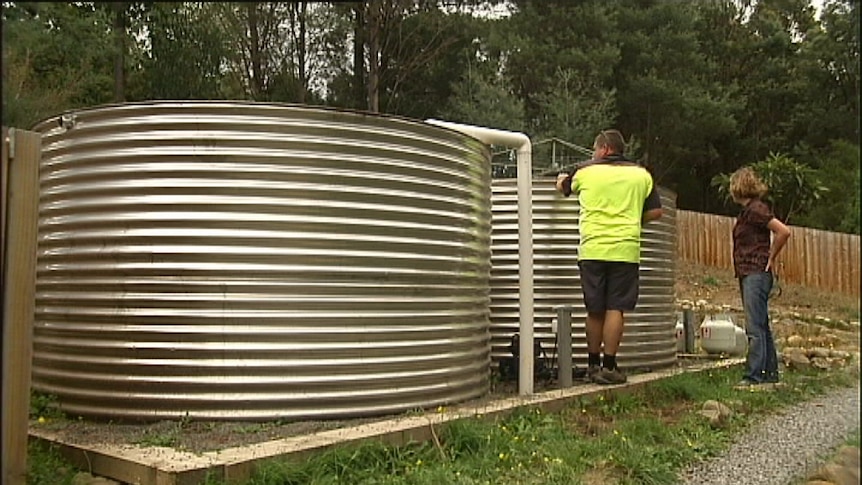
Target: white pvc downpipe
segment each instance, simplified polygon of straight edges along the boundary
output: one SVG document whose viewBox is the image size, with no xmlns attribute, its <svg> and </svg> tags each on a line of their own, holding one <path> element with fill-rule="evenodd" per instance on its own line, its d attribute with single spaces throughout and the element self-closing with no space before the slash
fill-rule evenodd
<svg viewBox="0 0 862 485">
<path fill-rule="evenodd" d="M 519 273 L 519 332 L 520 336 L 519 349 L 519 394 L 524 395 L 533 394 L 534 357 L 533 353 L 534 335 L 533 239 L 532 234 L 532 176 L 531 143 L 528 137 L 523 133 L 500 130 L 431 119 L 426 119 L 427 123 L 454 130 L 471 136 L 486 144 L 517 148 L 517 186 Z"/>
</svg>

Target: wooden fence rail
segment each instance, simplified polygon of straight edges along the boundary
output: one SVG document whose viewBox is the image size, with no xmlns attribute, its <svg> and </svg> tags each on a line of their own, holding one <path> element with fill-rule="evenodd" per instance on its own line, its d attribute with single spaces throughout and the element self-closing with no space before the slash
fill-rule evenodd
<svg viewBox="0 0 862 485">
<path fill-rule="evenodd" d="M 791 226 L 791 237 L 779 259 L 781 264 L 778 274 L 783 281 L 840 293 L 860 296 L 860 239 L 858 235 L 845 234 L 795 226 Z M 732 268 L 732 229 L 736 218 L 679 210 L 677 214 L 678 246 L 678 257 L 684 261 L 697 263 L 713 267 Z"/>
</svg>

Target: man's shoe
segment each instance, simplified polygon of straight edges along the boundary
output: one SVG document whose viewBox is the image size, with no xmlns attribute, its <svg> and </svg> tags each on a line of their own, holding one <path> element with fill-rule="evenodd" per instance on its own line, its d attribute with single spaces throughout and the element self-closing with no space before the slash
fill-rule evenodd
<svg viewBox="0 0 862 485">
<path fill-rule="evenodd" d="M 601 366 L 589 366 L 586 371 L 584 377 L 584 381 L 590 383 L 595 382 L 595 377 L 601 370 Z"/>
<path fill-rule="evenodd" d="M 611 370 L 603 368 L 593 377 L 593 382 L 604 385 L 613 385 L 627 383 L 627 378 L 618 368 Z"/>
</svg>

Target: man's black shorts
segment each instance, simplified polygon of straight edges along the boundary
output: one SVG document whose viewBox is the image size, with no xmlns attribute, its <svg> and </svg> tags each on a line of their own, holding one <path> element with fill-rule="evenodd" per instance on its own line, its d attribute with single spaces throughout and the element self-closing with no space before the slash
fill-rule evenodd
<svg viewBox="0 0 862 485">
<path fill-rule="evenodd" d="M 589 260 L 579 260 L 580 278 L 586 308 L 588 313 L 596 313 L 611 310 L 630 311 L 634 309 L 638 300 L 639 288 L 639 265 L 635 263 Z"/>
</svg>

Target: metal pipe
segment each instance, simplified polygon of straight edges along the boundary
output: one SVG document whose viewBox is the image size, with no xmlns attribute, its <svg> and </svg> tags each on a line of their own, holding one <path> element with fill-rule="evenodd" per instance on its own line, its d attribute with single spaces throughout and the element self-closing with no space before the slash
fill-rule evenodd
<svg viewBox="0 0 862 485">
<path fill-rule="evenodd" d="M 569 388 L 573 386 L 572 333 L 571 316 L 572 310 L 572 306 L 564 305 L 555 308 L 557 317 L 557 327 L 558 365 L 558 369 L 559 381 L 561 388 Z"/>
<path fill-rule="evenodd" d="M 696 353 L 695 344 L 695 317 L 694 312 L 690 309 L 683 310 L 684 352 L 689 353 Z"/>
<path fill-rule="evenodd" d="M 518 211 L 519 271 L 519 323 L 520 327 L 519 390 L 519 395 L 533 394 L 534 355 L 533 349 L 534 341 L 534 301 L 532 235 L 532 179 L 531 142 L 525 134 L 521 133 L 431 119 L 426 119 L 427 123 L 454 130 L 471 136 L 486 144 L 504 146 L 517 149 L 517 189 Z"/>
</svg>

